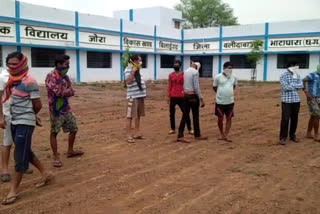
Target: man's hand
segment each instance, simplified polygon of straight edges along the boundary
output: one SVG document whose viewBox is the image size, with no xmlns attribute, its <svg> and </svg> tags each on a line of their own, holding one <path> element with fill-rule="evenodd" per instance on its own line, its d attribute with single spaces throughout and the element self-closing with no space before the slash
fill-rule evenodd
<svg viewBox="0 0 320 214">
<path fill-rule="evenodd" d="M 304 91 L 308 101 L 312 100 L 313 98 L 306 90 Z"/>
<path fill-rule="evenodd" d="M 139 69 L 135 67 L 133 67 L 132 70 L 131 74 L 134 75 L 135 75 L 135 74 Z"/>
<path fill-rule="evenodd" d="M 42 127 L 43 126 L 41 120 L 39 116 L 36 116 L 36 124 L 37 126 Z"/>
<path fill-rule="evenodd" d="M 200 106 L 201 108 L 205 107 L 205 103 L 203 99 L 200 100 L 201 104 Z"/>
<path fill-rule="evenodd" d="M 0 122 L 0 127 L 1 129 L 5 129 L 6 127 L 6 121 L 4 120 Z"/>
</svg>

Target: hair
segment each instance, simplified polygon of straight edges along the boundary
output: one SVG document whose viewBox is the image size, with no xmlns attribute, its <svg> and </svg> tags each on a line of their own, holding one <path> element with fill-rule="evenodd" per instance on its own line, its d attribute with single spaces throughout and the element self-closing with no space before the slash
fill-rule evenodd
<svg viewBox="0 0 320 214">
<path fill-rule="evenodd" d="M 142 57 L 138 54 L 134 54 L 130 56 L 130 60 L 134 62 L 135 61 L 136 61 L 140 58 Z"/>
<path fill-rule="evenodd" d="M 230 62 L 225 62 L 223 66 L 224 69 L 230 66 L 233 67 L 233 64 Z"/>
<path fill-rule="evenodd" d="M 295 66 L 299 65 L 298 64 L 297 62 L 291 62 L 287 64 L 287 68 Z"/>
<path fill-rule="evenodd" d="M 18 61 L 22 60 L 23 56 L 23 54 L 19 52 L 13 52 L 9 54 L 8 55 L 6 58 L 6 64 L 8 64 L 8 63 L 11 58 L 16 58 L 20 60 Z"/>
<path fill-rule="evenodd" d="M 179 64 L 180 67 L 181 65 L 181 61 L 179 60 L 174 60 L 174 64 L 177 64 L 175 63 Z"/>
<path fill-rule="evenodd" d="M 55 59 L 55 66 L 57 67 L 58 64 L 61 64 L 70 59 L 71 58 L 67 55 L 63 54 L 61 55 L 57 55 Z"/>
</svg>

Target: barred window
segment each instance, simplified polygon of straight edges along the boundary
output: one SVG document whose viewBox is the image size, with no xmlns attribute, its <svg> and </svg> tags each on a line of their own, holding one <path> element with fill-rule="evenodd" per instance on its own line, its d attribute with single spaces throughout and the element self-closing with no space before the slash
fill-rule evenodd
<svg viewBox="0 0 320 214">
<path fill-rule="evenodd" d="M 277 68 L 280 69 L 287 68 L 290 63 L 296 63 L 298 64 L 300 68 L 304 69 L 308 69 L 309 67 L 309 59 L 310 55 L 308 54 L 280 54 L 278 55 L 277 56 Z"/>
<path fill-rule="evenodd" d="M 57 55 L 61 55 L 65 54 L 65 50 L 57 49 L 38 48 L 31 48 L 31 61 L 32 67 L 55 67 L 55 59 Z"/>
<path fill-rule="evenodd" d="M 175 56 L 171 55 L 161 55 L 161 68 L 173 68 L 174 60 L 175 60 Z"/>
<path fill-rule="evenodd" d="M 254 65 L 253 65 L 247 60 L 247 56 L 245 55 L 231 55 L 230 57 L 230 61 L 233 65 L 233 68 L 236 69 L 249 69 L 254 68 Z"/>
<path fill-rule="evenodd" d="M 101 52 L 87 51 L 87 68 L 111 68 L 112 66 L 112 54 L 110 53 L 105 52 Z"/>
</svg>

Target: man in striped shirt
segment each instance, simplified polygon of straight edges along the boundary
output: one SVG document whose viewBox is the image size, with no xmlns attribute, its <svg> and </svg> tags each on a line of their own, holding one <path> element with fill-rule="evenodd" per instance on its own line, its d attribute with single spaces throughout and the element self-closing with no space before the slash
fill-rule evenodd
<svg viewBox="0 0 320 214">
<path fill-rule="evenodd" d="M 144 139 L 143 135 L 141 135 L 140 130 L 140 118 L 145 116 L 144 100 L 146 96 L 146 86 L 144 81 L 140 72 L 142 63 L 141 55 L 132 55 L 129 61 L 128 66 L 125 70 L 125 77 L 127 88 L 127 98 L 128 102 L 127 111 L 127 133 L 128 137 L 127 141 L 130 143 L 134 143 L 136 139 Z M 135 128 L 132 132 L 132 122 L 133 118 L 135 121 Z"/>
</svg>

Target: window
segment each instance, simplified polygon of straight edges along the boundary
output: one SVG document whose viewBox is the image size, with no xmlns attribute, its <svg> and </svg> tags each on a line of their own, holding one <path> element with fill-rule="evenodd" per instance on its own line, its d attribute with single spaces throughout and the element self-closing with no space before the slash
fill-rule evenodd
<svg viewBox="0 0 320 214">
<path fill-rule="evenodd" d="M 248 62 L 247 57 L 246 55 L 231 55 L 230 57 L 230 61 L 233 65 L 233 68 L 236 69 L 249 69 L 254 68 L 254 66 Z"/>
<path fill-rule="evenodd" d="M 101 52 L 87 51 L 87 68 L 111 68 L 112 66 L 111 60 L 112 56 L 112 54 L 111 53 Z"/>
<path fill-rule="evenodd" d="M 3 58 L 2 50 L 2 46 L 0 46 L 0 67 L 4 67 L 3 64 L 3 63 L 2 56 Z"/>
<path fill-rule="evenodd" d="M 176 29 L 180 29 L 180 22 L 176 21 L 174 21 L 174 26 Z"/>
<path fill-rule="evenodd" d="M 65 54 L 65 50 L 54 49 L 38 48 L 31 48 L 31 55 L 32 67 L 54 67 L 55 65 L 55 59 L 57 55 Z"/>
<path fill-rule="evenodd" d="M 175 60 L 175 56 L 169 55 L 161 55 L 161 68 L 173 68 L 174 60 Z"/>
<path fill-rule="evenodd" d="M 140 55 L 142 59 L 142 68 L 147 68 L 148 66 L 147 67 L 148 61 L 148 55 L 146 54 L 142 54 Z"/>
<path fill-rule="evenodd" d="M 309 68 L 309 54 L 279 54 L 281 55 L 277 55 L 277 68 L 287 68 L 289 63 L 296 63 L 298 64 L 300 68 L 307 69 Z"/>
</svg>

